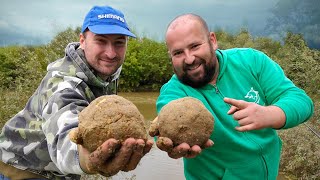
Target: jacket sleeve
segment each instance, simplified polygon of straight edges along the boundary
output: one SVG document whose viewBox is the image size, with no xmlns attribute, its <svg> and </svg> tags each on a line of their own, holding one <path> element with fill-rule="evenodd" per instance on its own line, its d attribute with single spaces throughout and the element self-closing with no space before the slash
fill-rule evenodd
<svg viewBox="0 0 320 180">
<path fill-rule="evenodd" d="M 257 62 L 256 63 L 260 68 L 258 74 L 258 80 L 261 86 L 264 91 L 265 96 L 267 100 L 267 105 L 272 105 L 280 107 L 284 111 L 286 118 L 286 122 L 283 128 L 284 129 L 290 128 L 298 125 L 308 120 L 312 115 L 314 111 L 314 107 L 311 98 L 307 95 L 305 91 L 295 85 L 291 80 L 287 78 L 281 67 L 274 61 L 262 52 L 258 52 L 256 58 Z"/>
<path fill-rule="evenodd" d="M 49 99 L 47 104 L 43 107 L 42 116 L 44 119 L 43 127 L 43 131 L 46 137 L 48 145 L 48 150 L 51 158 L 53 162 L 63 174 L 84 174 L 80 167 L 78 156 L 77 147 L 75 143 L 71 142 L 68 136 L 69 131 L 73 128 L 78 126 L 78 113 L 88 105 L 88 102 L 78 89 L 68 88 L 59 91 L 55 91 Z"/>
</svg>

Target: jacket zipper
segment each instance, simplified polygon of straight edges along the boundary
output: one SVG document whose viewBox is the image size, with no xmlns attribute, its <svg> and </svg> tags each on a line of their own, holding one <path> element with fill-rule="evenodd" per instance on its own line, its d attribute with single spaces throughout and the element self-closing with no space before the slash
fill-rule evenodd
<svg viewBox="0 0 320 180">
<path fill-rule="evenodd" d="M 216 94 L 219 94 L 219 90 L 216 84 L 213 85 L 213 86 L 215 89 Z"/>
</svg>

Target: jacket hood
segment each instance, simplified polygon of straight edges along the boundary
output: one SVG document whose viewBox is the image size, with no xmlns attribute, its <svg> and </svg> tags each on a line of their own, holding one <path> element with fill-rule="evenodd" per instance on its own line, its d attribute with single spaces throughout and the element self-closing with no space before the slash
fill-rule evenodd
<svg viewBox="0 0 320 180">
<path fill-rule="evenodd" d="M 80 47 L 80 43 L 78 42 L 72 42 L 74 43 L 69 43 L 65 49 L 65 57 L 56 61 L 52 62 L 47 68 L 48 72 L 50 71 L 58 73 L 65 76 L 73 76 L 81 79 L 88 84 L 94 86 L 102 87 L 106 87 L 109 83 L 118 79 L 120 75 L 122 68 L 122 66 L 119 67 L 116 72 L 109 77 L 107 81 L 102 80 L 101 78 L 95 75 L 95 70 L 89 66 L 86 59 L 83 51 Z"/>
</svg>

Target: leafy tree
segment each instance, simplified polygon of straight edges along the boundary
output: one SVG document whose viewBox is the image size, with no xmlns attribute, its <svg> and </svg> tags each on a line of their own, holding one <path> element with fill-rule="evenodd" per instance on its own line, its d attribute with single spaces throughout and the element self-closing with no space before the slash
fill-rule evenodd
<svg viewBox="0 0 320 180">
<path fill-rule="evenodd" d="M 221 29 L 219 29 L 215 31 L 216 39 L 217 37 L 218 45 L 219 49 L 226 49 L 234 47 L 234 43 L 233 45 L 234 40 L 234 36 Z"/>
<path fill-rule="evenodd" d="M 306 43 L 301 34 L 295 34 L 288 32 L 286 37 L 284 40 L 285 44 L 281 49 L 278 54 L 278 59 L 281 60 L 280 63 L 284 69 L 288 77 L 292 80 L 300 87 L 306 90 L 310 94 L 319 94 L 320 84 L 320 76 L 317 75 L 320 69 L 320 61 L 317 61 L 316 58 L 319 58 L 319 51 L 310 50 L 307 46 Z"/>
<path fill-rule="evenodd" d="M 36 57 L 34 53 L 38 47 L 18 46 L 10 46 L 8 47 L 4 47 L 0 53 L 0 79 L 1 77 L 0 85 L 4 87 L 14 89 L 12 88 L 17 88 L 18 85 L 30 80 L 33 79 L 38 79 L 34 77 L 37 76 L 39 72 L 37 67 L 41 62 L 38 61 L 38 57 Z"/>
<path fill-rule="evenodd" d="M 136 90 L 140 91 L 144 89 L 145 90 L 156 90 L 160 88 L 164 83 L 168 81 L 172 74 L 172 70 L 167 52 L 166 47 L 164 43 L 160 43 L 147 38 L 139 38 L 137 39 L 130 39 L 128 46 L 128 50 L 126 54 L 126 59 L 123 65 L 123 70 L 121 74 L 120 83 L 120 90 L 129 91 Z"/>
<path fill-rule="evenodd" d="M 70 42 L 78 42 L 79 40 L 79 35 L 81 31 L 80 27 L 76 28 L 77 29 L 68 28 L 65 30 L 57 34 L 46 47 L 47 50 L 45 50 L 46 54 L 46 58 L 47 62 L 51 62 L 55 60 L 64 56 L 65 48 Z"/>
<path fill-rule="evenodd" d="M 276 60 L 276 56 L 279 51 L 279 50 L 281 47 L 281 43 L 279 41 L 275 41 L 269 38 L 263 37 L 258 37 L 254 40 L 254 44 L 253 48 L 258 49 L 262 51 L 272 58 L 272 59 Z"/>
<path fill-rule="evenodd" d="M 0 56 L 0 78 L 1 86 L 8 87 L 9 87 L 13 79 L 15 79 L 19 74 L 15 71 L 13 70 L 17 68 L 17 63 L 13 62 L 14 61 L 9 61 L 7 55 L 1 53 Z"/>
<path fill-rule="evenodd" d="M 237 45 L 234 47 L 253 47 L 253 39 L 248 30 L 244 28 L 242 28 L 239 33 L 235 36 L 234 41 L 234 43 L 232 44 Z"/>
</svg>

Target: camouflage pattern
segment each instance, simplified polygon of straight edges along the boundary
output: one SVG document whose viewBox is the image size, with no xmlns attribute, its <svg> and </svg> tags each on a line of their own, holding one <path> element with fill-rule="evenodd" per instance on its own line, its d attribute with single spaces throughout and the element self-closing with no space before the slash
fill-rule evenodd
<svg viewBox="0 0 320 180">
<path fill-rule="evenodd" d="M 65 48 L 66 56 L 48 65 L 46 74 L 35 93 L 31 96 L 24 109 L 17 114 L 4 125 L 0 138 L 0 160 L 19 169 L 26 170 L 42 175 L 50 179 L 80 179 L 80 175 L 85 173 L 81 169 L 79 163 L 77 149 L 77 145 L 71 142 L 68 136 L 69 131 L 78 125 L 78 113 L 92 101 L 99 96 L 107 94 L 115 94 L 118 80 L 121 71 L 121 67 L 111 76 L 105 81 L 96 76 L 94 70 L 89 67 L 85 59 L 83 50 L 79 49 L 79 43 L 71 43 Z"/>
</svg>

